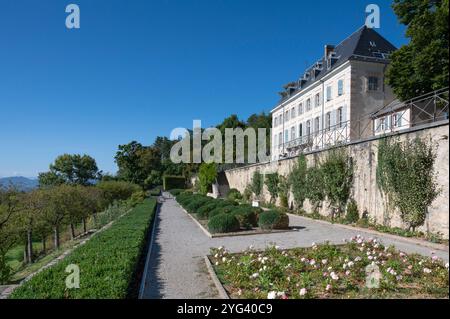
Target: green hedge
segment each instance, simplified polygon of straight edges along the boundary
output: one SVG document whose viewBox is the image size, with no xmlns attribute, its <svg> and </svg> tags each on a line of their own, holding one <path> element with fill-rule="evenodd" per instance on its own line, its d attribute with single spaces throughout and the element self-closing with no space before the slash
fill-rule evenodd
<svg viewBox="0 0 450 319">
<path fill-rule="evenodd" d="M 239 222 L 236 218 L 236 217 L 231 215 L 231 214 L 222 213 L 211 218 L 208 223 L 208 228 L 211 233 L 222 233 L 235 232 L 240 230 L 240 226 Z"/>
<path fill-rule="evenodd" d="M 156 204 L 156 199 L 148 199 L 118 220 L 109 228 L 96 235 L 85 244 L 77 248 L 68 256 L 56 265 L 42 271 L 14 291 L 10 298 L 16 299 L 123 299 L 132 296 L 135 292 L 129 290 L 135 281 L 134 274 L 144 248 L 150 225 L 154 215 Z M 64 269 L 70 264 L 75 264 L 79 266 L 80 272 L 80 289 L 66 289 L 65 280 L 68 275 Z"/>
<path fill-rule="evenodd" d="M 176 189 L 185 189 L 186 187 L 186 181 L 185 177 L 181 176 L 163 176 L 163 189 L 167 191 L 169 190 Z"/>
<path fill-rule="evenodd" d="M 289 218 L 287 214 L 276 211 L 270 210 L 272 211 L 266 211 L 262 212 L 259 216 L 259 220 L 258 222 L 261 229 L 271 230 L 272 229 L 287 229 L 289 226 Z"/>
</svg>

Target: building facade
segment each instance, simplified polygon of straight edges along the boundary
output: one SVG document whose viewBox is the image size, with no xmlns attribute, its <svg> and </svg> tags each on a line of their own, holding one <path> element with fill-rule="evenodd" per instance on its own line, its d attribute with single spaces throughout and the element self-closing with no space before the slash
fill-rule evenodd
<svg viewBox="0 0 450 319">
<path fill-rule="evenodd" d="M 296 81 L 285 86 L 285 91 L 279 93 L 282 97 L 278 105 L 271 111 L 272 117 L 272 160 L 276 160 L 297 155 L 301 152 L 324 148 L 373 135 L 374 129 L 373 113 L 391 102 L 395 99 L 391 89 L 384 84 L 386 68 L 389 62 L 389 56 L 396 48 L 375 31 L 364 26 L 351 35 L 337 46 L 326 45 L 323 57 L 306 70 L 304 74 Z"/>
</svg>

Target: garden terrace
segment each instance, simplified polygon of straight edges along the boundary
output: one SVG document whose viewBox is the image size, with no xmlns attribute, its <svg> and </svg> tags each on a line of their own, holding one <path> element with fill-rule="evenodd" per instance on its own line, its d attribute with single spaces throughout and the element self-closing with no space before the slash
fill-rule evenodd
<svg viewBox="0 0 450 319">
<path fill-rule="evenodd" d="M 136 293 L 133 288 L 137 282 L 136 273 L 146 242 L 148 232 L 155 213 L 156 200 L 150 199 L 137 206 L 128 213 L 116 221 L 111 227 L 96 235 L 85 244 L 77 248 L 66 258 L 54 266 L 41 271 L 14 291 L 10 297 L 14 299 L 29 298 L 46 299 L 44 298 L 73 299 L 86 298 L 90 299 L 107 298 L 118 299 L 134 297 Z M 80 269 L 80 288 L 68 290 L 65 285 L 65 280 L 68 274 L 65 270 L 69 264 L 77 264 Z"/>
<path fill-rule="evenodd" d="M 222 234 L 254 234 L 264 232 L 277 232 L 290 230 L 289 225 L 289 218 L 286 214 L 276 211 L 264 211 L 260 208 L 245 204 L 240 204 L 236 201 L 232 200 L 214 199 L 203 195 L 187 192 L 177 193 L 176 198 L 178 202 L 185 210 L 189 214 L 198 221 L 200 225 L 216 236 Z"/>
<path fill-rule="evenodd" d="M 270 247 L 261 253 L 250 248 L 241 253 L 231 254 L 223 248 L 212 249 L 209 258 L 219 279 L 231 298 L 284 299 L 313 298 L 449 298 L 449 285 L 448 264 L 436 256 L 430 258 L 414 254 L 408 255 L 391 247 L 385 247 L 375 239 L 364 240 L 362 236 L 356 236 L 342 245 L 314 245 L 310 248 L 299 248 L 287 250 L 281 250 L 276 247 Z M 367 279 L 379 288 L 368 288 L 366 284 Z"/>
</svg>

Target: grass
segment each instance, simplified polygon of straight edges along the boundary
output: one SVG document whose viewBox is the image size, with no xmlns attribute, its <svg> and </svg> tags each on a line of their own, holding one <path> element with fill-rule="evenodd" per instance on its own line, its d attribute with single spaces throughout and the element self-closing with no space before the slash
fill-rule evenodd
<svg viewBox="0 0 450 319">
<path fill-rule="evenodd" d="M 414 254 L 410 255 L 397 251 L 392 247 L 385 247 L 375 240 L 365 240 L 359 236 L 342 245 L 315 245 L 310 248 L 300 248 L 288 250 L 281 250 L 274 247 L 269 247 L 263 252 L 258 252 L 250 249 L 238 254 L 230 254 L 223 248 L 213 249 L 210 259 L 213 264 L 218 277 L 232 298 L 264 299 L 268 298 L 293 299 L 342 299 L 371 298 L 449 298 L 449 286 L 448 265 L 436 257 L 428 258 Z M 378 267 L 380 278 L 378 288 L 367 288 L 366 281 L 368 274 L 368 267 Z"/>
<path fill-rule="evenodd" d="M 15 299 L 102 299 L 106 298 L 121 299 L 134 295 L 135 291 L 130 291 L 134 284 L 137 269 L 146 241 L 147 235 L 156 207 L 156 200 L 148 199 L 117 220 L 111 227 L 96 235 L 85 244 L 76 248 L 70 255 L 55 265 L 40 272 L 13 292 L 10 298 Z M 74 264 L 80 268 L 80 289 L 68 289 L 64 283 L 68 274 L 65 270 L 67 266 Z"/>
</svg>

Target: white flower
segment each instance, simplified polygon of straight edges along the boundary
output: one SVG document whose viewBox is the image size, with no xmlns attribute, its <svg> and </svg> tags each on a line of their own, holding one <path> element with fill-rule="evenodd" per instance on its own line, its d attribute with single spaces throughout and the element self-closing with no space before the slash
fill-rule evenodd
<svg viewBox="0 0 450 319">
<path fill-rule="evenodd" d="M 361 261 L 362 259 L 362 258 L 358 256 L 359 257 L 356 257 L 354 261 L 357 262 Z"/>
<path fill-rule="evenodd" d="M 268 294 L 267 299 L 276 299 L 277 293 L 274 291 L 270 291 Z"/>
<path fill-rule="evenodd" d="M 219 264 L 219 262 L 216 262 L 215 265 L 218 266 Z"/>
<path fill-rule="evenodd" d="M 323 259 L 322 262 L 323 265 L 325 265 L 329 262 L 328 261 L 327 259 Z"/>
<path fill-rule="evenodd" d="M 446 263 L 445 266 L 446 269 L 449 269 L 449 263 Z"/>
<path fill-rule="evenodd" d="M 373 260 L 375 258 L 373 256 L 369 255 L 368 258 L 369 260 Z"/>
<path fill-rule="evenodd" d="M 218 254 L 215 254 L 214 257 L 217 258 L 218 258 Z"/>
<path fill-rule="evenodd" d="M 267 266 L 265 266 L 264 265 L 263 270 L 267 270 Z"/>
<path fill-rule="evenodd" d="M 347 265 L 350 269 L 354 264 L 354 262 L 350 261 L 350 263 L 349 261 Z"/>
<path fill-rule="evenodd" d="M 313 258 L 310 262 L 310 266 L 311 264 L 312 266 L 316 264 L 314 263 L 316 263 L 314 259 Z"/>
<path fill-rule="evenodd" d="M 332 289 L 332 287 L 329 283 L 326 287 L 326 291 L 328 291 Z"/>
<path fill-rule="evenodd" d="M 330 275 L 333 280 L 338 280 L 339 279 L 338 275 L 334 272 L 330 272 L 332 273 Z"/>
<path fill-rule="evenodd" d="M 428 274 L 432 272 L 432 270 L 428 268 L 424 268 L 423 271 L 424 273 Z"/>
<path fill-rule="evenodd" d="M 307 294 L 307 292 L 306 288 L 304 288 L 300 289 L 300 293 L 299 291 L 300 296 L 303 296 Z"/>
<path fill-rule="evenodd" d="M 281 298 L 286 297 L 285 292 L 277 292 L 277 297 L 283 297 Z"/>
<path fill-rule="evenodd" d="M 346 274 L 348 277 L 351 273 L 348 269 L 345 274 Z"/>
<path fill-rule="evenodd" d="M 255 273 L 251 275 L 251 278 L 255 279 L 259 277 L 259 273 Z"/>
<path fill-rule="evenodd" d="M 331 265 L 330 267 L 327 268 L 328 271 L 331 271 L 332 269 Z"/>
<path fill-rule="evenodd" d="M 300 262 L 304 262 L 306 260 L 303 256 L 300 260 L 302 261 Z"/>
<path fill-rule="evenodd" d="M 222 260 L 222 262 L 226 262 L 227 258 L 225 257 L 223 257 Z"/>
</svg>

